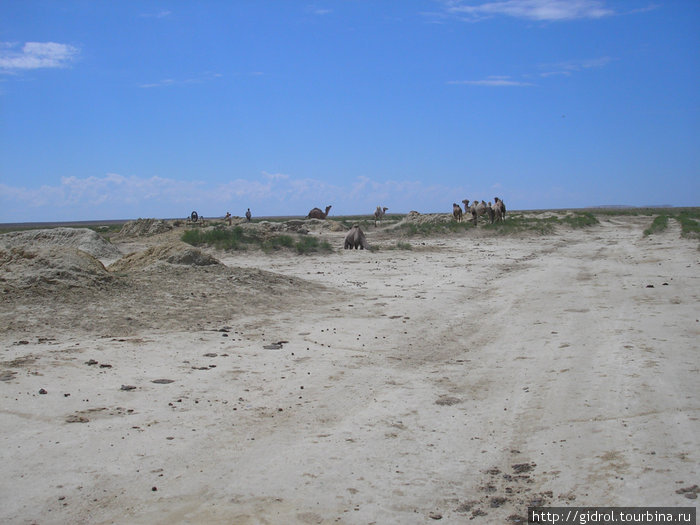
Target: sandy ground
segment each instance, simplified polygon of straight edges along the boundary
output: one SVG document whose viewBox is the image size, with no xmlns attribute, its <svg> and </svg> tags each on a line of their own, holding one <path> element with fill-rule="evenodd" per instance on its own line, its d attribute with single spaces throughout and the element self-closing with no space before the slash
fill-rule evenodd
<svg viewBox="0 0 700 525">
<path fill-rule="evenodd" d="M 526 521 L 527 504 L 567 506 L 696 506 L 700 453 L 699 319 L 700 257 L 697 240 L 682 239 L 674 220 L 664 234 L 642 236 L 651 218 L 618 216 L 586 229 L 560 229 L 553 235 L 488 236 L 476 231 L 436 238 L 411 238 L 412 250 L 389 249 L 392 233 L 369 229 L 368 240 L 385 248 L 374 251 L 342 251 L 343 232 L 321 232 L 337 250 L 321 255 L 210 252 L 226 266 L 125 268 L 97 286 L 69 287 L 62 293 L 17 294 L 7 287 L 0 308 L 0 523 L 121 523 L 321 524 L 516 523 Z M 122 253 L 143 250 L 161 241 L 158 237 L 113 240 Z"/>
</svg>

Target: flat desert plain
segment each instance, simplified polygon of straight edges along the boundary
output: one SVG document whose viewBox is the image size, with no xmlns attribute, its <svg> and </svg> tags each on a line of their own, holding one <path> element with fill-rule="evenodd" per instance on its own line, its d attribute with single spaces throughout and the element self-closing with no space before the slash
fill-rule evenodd
<svg viewBox="0 0 700 525">
<path fill-rule="evenodd" d="M 610 215 L 583 229 L 560 224 L 552 231 L 500 235 L 480 226 L 456 233 L 405 237 L 389 226 L 364 228 L 372 250 L 343 250 L 344 228 L 325 228 L 310 220 L 310 233 L 331 243 L 331 253 L 194 250 L 178 241 L 184 227 L 148 236 L 115 235 L 108 251 L 94 256 L 72 248 L 42 245 L 41 239 L 0 249 L 0 522 L 16 524 L 336 524 L 525 523 L 528 506 L 696 506 L 700 471 L 700 308 L 700 253 L 697 239 L 684 238 L 674 219 L 665 231 L 644 236 L 652 216 Z"/>
</svg>

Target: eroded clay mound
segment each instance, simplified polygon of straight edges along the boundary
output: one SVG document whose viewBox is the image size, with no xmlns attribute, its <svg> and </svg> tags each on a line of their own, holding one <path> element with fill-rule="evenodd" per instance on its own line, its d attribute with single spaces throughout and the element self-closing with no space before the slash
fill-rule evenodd
<svg viewBox="0 0 700 525">
<path fill-rule="evenodd" d="M 58 228 L 12 232 L 0 235 L 0 247 L 8 249 L 15 247 L 20 247 L 28 249 L 34 249 L 54 247 L 70 247 L 78 249 L 100 259 L 113 259 L 120 256 L 119 250 L 94 231 L 87 228 L 72 228 L 62 227 Z"/>
<path fill-rule="evenodd" d="M 100 288 L 111 281 L 112 277 L 99 260 L 88 253 L 72 247 L 62 247 L 13 247 L 8 249 L 0 248 L 0 289 L 7 293 L 22 291 L 31 291 L 39 295 L 69 289 Z"/>
<path fill-rule="evenodd" d="M 158 245 L 149 248 L 143 251 L 130 254 L 120 259 L 109 266 L 109 270 L 113 272 L 127 272 L 138 270 L 148 269 L 164 263 L 173 265 L 192 266 L 206 266 L 221 265 L 220 261 L 214 257 L 184 243 L 178 242 L 178 243 Z"/>
<path fill-rule="evenodd" d="M 151 218 L 147 219 L 140 219 L 137 220 L 126 222 L 118 234 L 122 236 L 134 236 L 138 237 L 145 236 L 150 236 L 167 232 L 172 230 L 173 226 L 164 220 Z"/>
</svg>

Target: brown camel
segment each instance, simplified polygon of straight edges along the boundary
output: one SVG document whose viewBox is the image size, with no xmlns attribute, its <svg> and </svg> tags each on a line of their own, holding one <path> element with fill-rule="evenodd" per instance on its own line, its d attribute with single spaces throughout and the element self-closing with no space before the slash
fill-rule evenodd
<svg viewBox="0 0 700 525">
<path fill-rule="evenodd" d="M 331 209 L 331 205 L 327 206 L 325 212 L 318 208 L 313 208 L 309 213 L 307 217 L 308 218 L 322 219 L 326 219 L 330 209 Z"/>
<path fill-rule="evenodd" d="M 463 218 L 463 214 L 462 209 L 457 203 L 453 203 L 453 216 L 457 222 L 462 222 Z"/>
</svg>

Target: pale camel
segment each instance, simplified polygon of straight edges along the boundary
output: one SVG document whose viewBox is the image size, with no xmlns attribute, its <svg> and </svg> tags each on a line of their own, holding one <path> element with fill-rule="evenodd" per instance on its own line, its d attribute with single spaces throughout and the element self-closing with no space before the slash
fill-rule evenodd
<svg viewBox="0 0 700 525">
<path fill-rule="evenodd" d="M 325 212 L 318 208 L 314 208 L 308 213 L 307 218 L 323 219 L 327 219 L 326 218 L 331 208 L 330 204 L 328 207 L 327 205 Z"/>
<path fill-rule="evenodd" d="M 469 200 L 466 199 L 462 201 L 465 205 L 465 210 L 468 209 L 472 216 L 472 221 L 476 226 L 478 222 L 478 217 L 487 213 L 491 216 L 492 211 L 485 201 L 478 202 L 478 200 L 474 200 L 470 207 L 469 204 Z"/>
<path fill-rule="evenodd" d="M 462 222 L 463 218 L 463 214 L 462 209 L 457 203 L 453 203 L 453 216 L 457 222 Z"/>
<path fill-rule="evenodd" d="M 502 210 L 502 218 L 505 219 L 506 215 L 506 207 L 503 201 L 503 200 L 498 197 L 495 197 L 495 200 L 498 206 L 499 203 Z"/>
<path fill-rule="evenodd" d="M 497 197 L 495 197 L 495 204 L 493 205 L 493 209 L 496 223 L 503 220 L 505 215 L 505 206 L 501 200 Z"/>
<path fill-rule="evenodd" d="M 377 207 L 374 213 L 375 224 L 375 228 L 377 225 L 377 221 L 381 221 L 385 214 L 388 209 L 387 207 L 383 207 L 377 206 Z"/>
<path fill-rule="evenodd" d="M 364 233 L 358 224 L 356 224 L 347 232 L 344 242 L 344 249 L 369 249 L 369 245 L 367 241 Z"/>
</svg>

